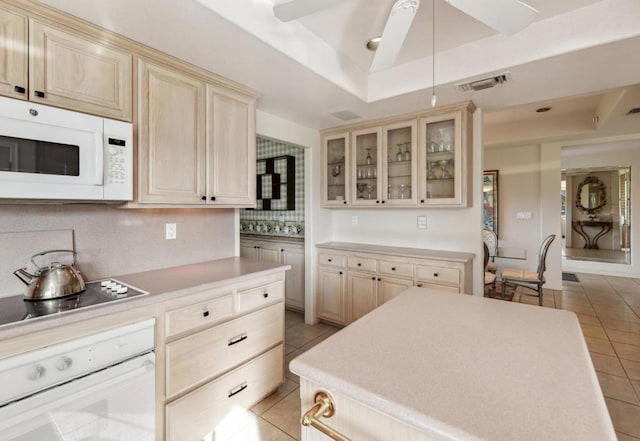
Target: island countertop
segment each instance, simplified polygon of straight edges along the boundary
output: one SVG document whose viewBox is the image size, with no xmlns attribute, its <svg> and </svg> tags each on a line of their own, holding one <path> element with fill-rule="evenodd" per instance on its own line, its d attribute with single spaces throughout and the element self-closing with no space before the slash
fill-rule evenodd
<svg viewBox="0 0 640 441">
<path fill-rule="evenodd" d="M 577 318 L 572 312 L 447 293 L 421 288 L 411 288 L 293 360 L 290 369 L 303 378 L 421 430 L 436 440 L 544 441 L 615 441 L 616 437 Z"/>
</svg>

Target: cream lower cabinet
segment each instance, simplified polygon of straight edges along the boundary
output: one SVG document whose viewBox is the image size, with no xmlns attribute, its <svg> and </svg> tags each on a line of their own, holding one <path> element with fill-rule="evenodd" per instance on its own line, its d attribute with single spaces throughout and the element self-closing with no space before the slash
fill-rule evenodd
<svg viewBox="0 0 640 441">
<path fill-rule="evenodd" d="M 318 277 L 317 281 L 318 305 L 317 317 L 337 324 L 345 325 L 354 321 L 413 286 L 418 286 L 461 293 L 472 289 L 472 266 L 473 254 L 346 243 L 333 242 L 317 245 Z"/>
<path fill-rule="evenodd" d="M 145 60 L 140 60 L 138 68 L 139 138 L 138 202 L 142 203 L 210 207 L 255 207 L 255 97 L 208 84 L 199 77 Z"/>
<path fill-rule="evenodd" d="M 270 240 L 248 239 L 242 238 L 240 242 L 240 256 L 282 264 L 290 265 L 291 269 L 287 273 L 285 284 L 285 306 L 289 309 L 293 309 L 299 311 L 303 311 L 305 307 L 305 266 L 304 243 L 298 242 L 278 241 L 277 238 Z"/>
<path fill-rule="evenodd" d="M 199 293 L 178 300 L 179 305 L 164 314 L 166 343 L 164 347 L 165 359 L 165 409 L 166 441 L 201 441 L 207 439 L 217 439 L 237 408 L 246 409 L 266 396 L 284 382 L 284 273 L 249 280 L 208 292 Z"/>
</svg>

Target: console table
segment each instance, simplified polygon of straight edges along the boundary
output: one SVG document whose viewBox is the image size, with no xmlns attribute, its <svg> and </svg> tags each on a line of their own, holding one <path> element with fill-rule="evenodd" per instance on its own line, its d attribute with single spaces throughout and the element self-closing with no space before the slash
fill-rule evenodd
<svg viewBox="0 0 640 441">
<path fill-rule="evenodd" d="M 600 238 L 612 230 L 612 222 L 610 221 L 583 220 L 583 221 L 577 220 L 572 222 L 572 228 L 585 240 L 585 244 L 583 248 L 592 249 L 599 249 L 597 243 Z M 584 229 L 584 227 L 599 227 L 600 231 L 591 238 L 588 233 Z"/>
</svg>

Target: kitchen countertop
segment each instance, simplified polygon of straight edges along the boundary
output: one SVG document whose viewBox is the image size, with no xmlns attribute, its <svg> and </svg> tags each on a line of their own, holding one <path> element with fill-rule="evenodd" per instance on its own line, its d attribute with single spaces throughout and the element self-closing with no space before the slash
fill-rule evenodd
<svg viewBox="0 0 640 441">
<path fill-rule="evenodd" d="M 53 314 L 35 319 L 17 322 L 0 327 L 0 340 L 8 339 L 35 332 L 49 329 L 95 317 L 102 316 L 173 299 L 208 289 L 212 289 L 232 283 L 239 282 L 250 276 L 273 274 L 290 268 L 290 266 L 240 257 L 232 257 L 222 259 L 110 277 L 150 293 L 149 295 L 139 296 L 57 314 Z"/>
<path fill-rule="evenodd" d="M 293 360 L 289 366 L 293 372 L 310 381 L 427 432 L 437 440 L 546 441 L 615 441 L 616 437 L 577 317 L 572 312 L 453 294 L 422 288 L 411 288 Z"/>
<path fill-rule="evenodd" d="M 472 261 L 475 256 L 474 253 L 424 249 L 420 248 L 412 248 L 388 246 L 365 244 L 345 242 L 328 242 L 317 244 L 315 248 L 322 248 L 336 250 L 355 252 L 363 252 L 404 257 L 413 257 L 423 259 L 429 259 L 429 258 L 447 261 L 460 262 L 466 263 Z"/>
</svg>

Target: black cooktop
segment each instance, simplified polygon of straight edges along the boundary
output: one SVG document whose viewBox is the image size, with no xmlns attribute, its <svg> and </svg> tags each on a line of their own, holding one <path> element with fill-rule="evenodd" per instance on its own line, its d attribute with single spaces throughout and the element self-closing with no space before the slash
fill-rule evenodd
<svg viewBox="0 0 640 441">
<path fill-rule="evenodd" d="M 84 292 L 70 296 L 51 300 L 27 301 L 22 295 L 0 298 L 0 326 L 12 323 L 44 317 L 49 315 L 69 312 L 78 309 L 115 301 L 123 300 L 138 296 L 149 294 L 148 293 L 135 288 L 113 279 L 108 279 L 86 283 Z"/>
</svg>

